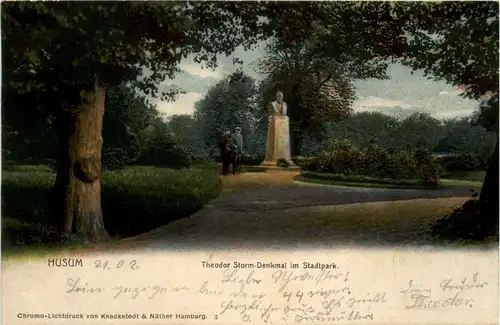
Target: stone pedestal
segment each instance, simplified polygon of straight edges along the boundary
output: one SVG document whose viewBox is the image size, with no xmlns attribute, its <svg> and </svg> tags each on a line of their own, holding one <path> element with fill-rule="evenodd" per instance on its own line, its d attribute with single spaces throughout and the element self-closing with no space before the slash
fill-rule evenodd
<svg viewBox="0 0 500 325">
<path fill-rule="evenodd" d="M 268 117 L 268 124 L 267 143 L 265 160 L 260 164 L 263 166 L 276 166 L 278 159 L 283 158 L 287 160 L 292 166 L 294 165 L 291 159 L 290 137 L 289 124 L 289 117 L 277 115 Z"/>
</svg>

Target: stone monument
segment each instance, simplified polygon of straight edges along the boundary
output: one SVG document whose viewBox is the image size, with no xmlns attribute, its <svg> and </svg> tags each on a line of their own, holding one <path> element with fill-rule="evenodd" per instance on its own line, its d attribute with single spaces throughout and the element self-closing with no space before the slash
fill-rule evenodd
<svg viewBox="0 0 500 325">
<path fill-rule="evenodd" d="M 289 118 L 287 115 L 287 105 L 283 100 L 283 93 L 279 90 L 276 95 L 276 100 L 268 104 L 268 124 L 267 143 L 265 160 L 260 164 L 263 166 L 276 166 L 278 159 L 283 158 L 287 160 L 292 166 L 294 165 L 291 159 L 290 137 L 289 124 Z"/>
</svg>

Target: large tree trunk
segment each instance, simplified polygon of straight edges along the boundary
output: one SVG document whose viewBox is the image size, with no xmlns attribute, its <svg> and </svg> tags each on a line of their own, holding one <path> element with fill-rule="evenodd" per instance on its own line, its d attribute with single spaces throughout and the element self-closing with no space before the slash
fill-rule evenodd
<svg viewBox="0 0 500 325">
<path fill-rule="evenodd" d="M 482 222 L 487 227 L 492 227 L 496 229 L 498 225 L 499 207 L 499 145 L 497 137 L 496 145 L 488 168 L 485 177 L 480 193 L 481 213 Z"/>
<path fill-rule="evenodd" d="M 101 176 L 102 130 L 106 91 L 96 78 L 93 90 L 85 93 L 82 97 L 82 103 L 75 112 L 61 116 L 61 122 L 58 166 L 56 182 L 56 191 L 58 208 L 57 212 L 60 219 L 60 227 L 66 233 L 73 233 L 89 242 L 95 242 L 107 239 L 108 235 L 104 227 L 101 205 Z"/>
</svg>

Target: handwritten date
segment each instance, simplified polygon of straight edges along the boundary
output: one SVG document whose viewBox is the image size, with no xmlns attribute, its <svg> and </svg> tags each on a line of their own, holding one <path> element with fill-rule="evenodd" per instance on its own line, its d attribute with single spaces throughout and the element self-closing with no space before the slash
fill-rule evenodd
<svg viewBox="0 0 500 325">
<path fill-rule="evenodd" d="M 94 265 L 94 267 L 98 269 L 108 270 L 117 269 L 115 270 L 124 269 L 130 269 L 135 270 L 140 269 L 136 260 L 127 261 L 121 260 L 115 263 L 107 261 L 108 260 L 95 260 Z"/>
</svg>

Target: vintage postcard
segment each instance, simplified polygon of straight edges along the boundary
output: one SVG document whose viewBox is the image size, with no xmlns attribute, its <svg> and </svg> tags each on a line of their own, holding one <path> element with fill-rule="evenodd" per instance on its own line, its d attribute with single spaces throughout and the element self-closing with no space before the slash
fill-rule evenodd
<svg viewBox="0 0 500 325">
<path fill-rule="evenodd" d="M 5 1 L 1 3 L 2 59 L 2 243 L 2 325 L 66 324 L 274 324 L 487 325 L 499 323 L 498 170 L 499 6 L 497 2 L 305 1 L 93 1 L 41 2 Z"/>
</svg>

